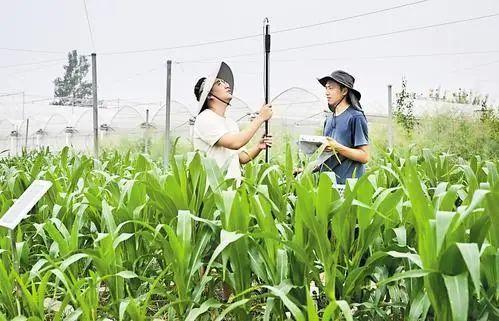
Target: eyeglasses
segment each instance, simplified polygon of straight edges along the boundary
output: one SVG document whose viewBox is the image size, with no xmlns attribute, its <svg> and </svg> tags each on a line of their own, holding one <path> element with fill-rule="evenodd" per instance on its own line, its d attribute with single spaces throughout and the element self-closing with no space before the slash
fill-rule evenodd
<svg viewBox="0 0 499 321">
<path fill-rule="evenodd" d="M 225 81 L 225 80 L 217 78 L 215 81 L 215 85 L 222 86 L 230 85 L 228 83 L 228 82 Z"/>
</svg>

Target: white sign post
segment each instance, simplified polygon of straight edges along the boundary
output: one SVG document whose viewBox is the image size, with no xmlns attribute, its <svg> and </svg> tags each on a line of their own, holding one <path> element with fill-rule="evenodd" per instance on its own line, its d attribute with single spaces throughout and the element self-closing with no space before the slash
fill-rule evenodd
<svg viewBox="0 0 499 321">
<path fill-rule="evenodd" d="M 41 198 L 49 189 L 52 185 L 51 181 L 35 180 L 26 190 L 14 203 L 0 219 L 0 225 L 8 229 L 11 240 L 13 261 L 16 271 L 19 271 L 19 262 L 17 258 L 17 251 L 14 231 L 18 224 L 26 217 L 28 213 Z"/>
</svg>

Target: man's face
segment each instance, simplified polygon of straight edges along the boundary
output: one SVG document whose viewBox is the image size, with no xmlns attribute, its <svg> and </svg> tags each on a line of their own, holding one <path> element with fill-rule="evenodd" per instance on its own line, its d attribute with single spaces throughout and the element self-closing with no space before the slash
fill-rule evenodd
<svg viewBox="0 0 499 321">
<path fill-rule="evenodd" d="M 229 84 L 225 81 L 217 78 L 212 88 L 211 93 L 220 99 L 224 101 L 229 102 L 232 98 L 231 89 Z"/>
<path fill-rule="evenodd" d="M 346 87 L 342 90 L 339 84 L 334 81 L 330 80 L 326 82 L 325 91 L 325 92 L 327 100 L 329 105 L 333 105 L 337 103 L 346 95 L 347 91 Z"/>
</svg>

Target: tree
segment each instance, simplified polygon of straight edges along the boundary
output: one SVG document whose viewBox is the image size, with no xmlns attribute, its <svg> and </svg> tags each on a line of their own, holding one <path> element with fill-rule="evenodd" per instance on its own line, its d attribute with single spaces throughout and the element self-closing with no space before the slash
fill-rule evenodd
<svg viewBox="0 0 499 321">
<path fill-rule="evenodd" d="M 53 103 L 57 105 L 70 105 L 83 104 L 85 100 L 89 99 L 92 93 L 91 90 L 92 84 L 85 81 L 85 78 L 89 70 L 90 65 L 89 64 L 86 56 L 78 56 L 77 51 L 75 50 L 68 53 L 68 64 L 64 66 L 65 73 L 63 78 L 59 77 L 54 80 L 55 89 L 54 90 L 55 97 L 59 98 Z"/>
<path fill-rule="evenodd" d="M 402 80 L 402 87 L 400 92 L 396 94 L 397 99 L 396 106 L 394 111 L 394 115 L 397 122 L 400 125 L 405 129 L 409 135 L 418 124 L 418 122 L 414 114 L 414 105 L 415 93 L 408 92 L 407 87 L 407 81 L 404 77 Z"/>
</svg>

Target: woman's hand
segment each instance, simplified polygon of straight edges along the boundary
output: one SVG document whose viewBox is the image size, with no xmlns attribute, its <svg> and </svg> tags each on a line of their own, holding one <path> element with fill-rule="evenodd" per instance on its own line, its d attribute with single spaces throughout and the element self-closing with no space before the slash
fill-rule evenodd
<svg viewBox="0 0 499 321">
<path fill-rule="evenodd" d="M 324 150 L 324 151 L 329 152 L 337 152 L 339 151 L 341 146 L 335 139 L 328 137 L 327 136 L 327 141 L 324 143 L 326 146 Z"/>
</svg>

